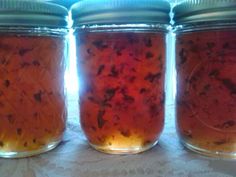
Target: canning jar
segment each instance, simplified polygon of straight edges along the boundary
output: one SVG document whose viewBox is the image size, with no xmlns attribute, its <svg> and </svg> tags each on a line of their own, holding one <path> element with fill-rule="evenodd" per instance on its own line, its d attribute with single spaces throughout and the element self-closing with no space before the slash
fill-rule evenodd
<svg viewBox="0 0 236 177">
<path fill-rule="evenodd" d="M 41 1 L 29 0 L 1 0 L 0 3 L 0 93 L 0 157 L 12 158 L 29 156 L 41 153 L 52 149 L 60 142 L 65 129 L 66 113 L 64 86 L 64 75 L 66 54 L 67 14 L 67 10 L 61 6 L 55 5 Z"/>
<path fill-rule="evenodd" d="M 194 151 L 205 155 L 229 158 L 236 158 L 236 75 L 236 2 L 232 0 L 191 0 L 178 5 L 174 9 L 175 16 L 176 48 L 177 90 L 177 127 L 180 138 L 186 147 Z"/>
<path fill-rule="evenodd" d="M 150 148 L 156 144 L 163 128 L 164 120 L 164 87 L 165 65 L 165 39 L 169 18 L 169 5 L 166 1 L 146 0 L 104 0 L 98 1 L 88 0 L 84 0 L 73 6 L 72 11 L 74 22 L 75 35 L 77 42 L 78 75 L 79 79 L 79 93 L 80 119 L 81 125 L 90 145 L 96 149 L 103 152 L 115 154 L 125 154 L 142 152 Z"/>
</svg>

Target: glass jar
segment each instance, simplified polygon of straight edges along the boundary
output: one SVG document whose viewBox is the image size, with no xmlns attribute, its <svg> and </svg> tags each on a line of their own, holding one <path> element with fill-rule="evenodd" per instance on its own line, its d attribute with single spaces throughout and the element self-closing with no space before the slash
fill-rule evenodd
<svg viewBox="0 0 236 177">
<path fill-rule="evenodd" d="M 67 10 L 61 6 L 55 5 L 41 1 L 29 0 L 1 0 L 0 3 L 0 93 L 0 157 L 11 158 L 25 157 L 35 155 L 47 151 L 56 147 L 61 140 L 65 129 L 66 115 L 66 111 L 64 87 L 64 77 L 66 50 L 67 18 Z"/>
<path fill-rule="evenodd" d="M 77 53 L 78 63 L 80 119 L 82 128 L 91 146 L 100 151 L 113 154 L 121 154 L 138 153 L 146 150 L 154 146 L 157 142 L 163 128 L 164 120 L 164 87 L 165 65 L 165 38 L 167 30 L 167 25 L 169 21 L 169 13 L 170 9 L 169 5 L 166 1 L 144 0 L 116 0 L 112 1 L 108 0 L 95 1 L 91 0 L 84 0 L 73 6 L 72 11 L 74 22 L 75 34 L 77 42 Z"/>
<path fill-rule="evenodd" d="M 236 75 L 236 2 L 232 0 L 192 0 L 178 5 L 174 8 L 176 29 L 176 38 L 177 94 L 177 129 L 181 140 L 186 147 L 194 151 L 205 155 L 228 158 L 236 158 Z"/>
</svg>

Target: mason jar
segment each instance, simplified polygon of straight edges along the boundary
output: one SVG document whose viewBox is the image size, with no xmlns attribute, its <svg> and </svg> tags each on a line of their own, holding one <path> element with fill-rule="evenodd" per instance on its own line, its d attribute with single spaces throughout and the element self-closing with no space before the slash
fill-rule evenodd
<svg viewBox="0 0 236 177">
<path fill-rule="evenodd" d="M 0 93 L 0 157 L 11 158 L 25 157 L 35 155 L 52 149 L 58 145 L 62 138 L 63 133 L 65 129 L 66 115 L 66 111 L 64 85 L 64 77 L 66 54 L 67 44 L 66 46 L 67 24 L 67 10 L 60 6 L 41 1 L 29 0 L 1 0 L 0 3 Z"/>
<path fill-rule="evenodd" d="M 181 140 L 186 147 L 201 154 L 218 157 L 229 158 L 236 158 L 236 74 L 236 2 L 232 0 L 202 0 L 194 1 L 192 0 L 178 5 L 174 9 L 175 16 L 176 48 L 177 92 L 177 130 Z"/>
<path fill-rule="evenodd" d="M 165 1 L 147 0 L 103 0 L 99 1 L 85 0 L 75 4 L 72 8 L 72 13 L 76 40 L 79 86 L 79 97 L 80 119 L 81 125 L 90 145 L 99 151 L 114 154 L 123 154 L 138 153 L 147 150 L 156 144 L 162 131 L 164 122 L 164 100 L 165 56 L 165 38 L 169 21 L 169 15 L 170 7 L 169 3 Z"/>
</svg>

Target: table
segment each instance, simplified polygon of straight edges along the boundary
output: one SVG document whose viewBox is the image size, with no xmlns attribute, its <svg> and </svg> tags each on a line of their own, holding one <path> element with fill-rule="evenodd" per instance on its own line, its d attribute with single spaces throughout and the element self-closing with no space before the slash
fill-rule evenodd
<svg viewBox="0 0 236 177">
<path fill-rule="evenodd" d="M 173 112 L 174 108 L 172 104 L 167 105 L 166 120 L 165 128 L 158 145 L 146 152 L 135 155 L 109 155 L 98 152 L 94 150 L 87 145 L 86 140 L 81 130 L 79 125 L 77 103 L 77 99 L 76 95 L 70 94 L 69 101 L 69 114 L 67 130 L 65 136 L 61 145 L 52 151 L 35 157 L 20 159 L 0 159 L 0 177 L 145 177 L 227 177 L 236 177 L 236 160 L 222 160 L 204 157 L 186 150 L 179 142 L 175 131 L 174 118 Z"/>
</svg>

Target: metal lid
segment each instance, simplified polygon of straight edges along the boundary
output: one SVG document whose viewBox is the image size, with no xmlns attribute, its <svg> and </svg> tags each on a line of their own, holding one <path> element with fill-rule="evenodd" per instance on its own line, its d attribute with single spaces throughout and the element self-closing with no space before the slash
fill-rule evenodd
<svg viewBox="0 0 236 177">
<path fill-rule="evenodd" d="M 58 4 L 63 6 L 67 8 L 69 8 L 75 3 L 79 1 L 77 0 L 47 0 L 45 1 L 50 2 Z"/>
<path fill-rule="evenodd" d="M 0 0 L 0 26 L 23 26 L 44 27 L 67 27 L 68 25 L 68 13 L 67 9 L 61 6 L 51 3 L 46 2 L 43 0 Z"/>
<path fill-rule="evenodd" d="M 133 23 L 131 24 L 140 23 L 138 24 L 145 23 L 155 23 L 168 24 L 170 20 L 169 14 L 170 10 L 170 5 L 167 1 L 163 0 L 83 0 L 72 6 L 72 17 L 74 21 L 74 26 L 81 25 L 104 24 L 122 24 Z"/>
<path fill-rule="evenodd" d="M 200 22 L 204 22 L 223 21 L 236 21 L 236 0 L 189 0 L 175 6 L 173 10 L 174 14 L 174 20 L 177 25 L 180 24 L 184 24 Z"/>
</svg>

